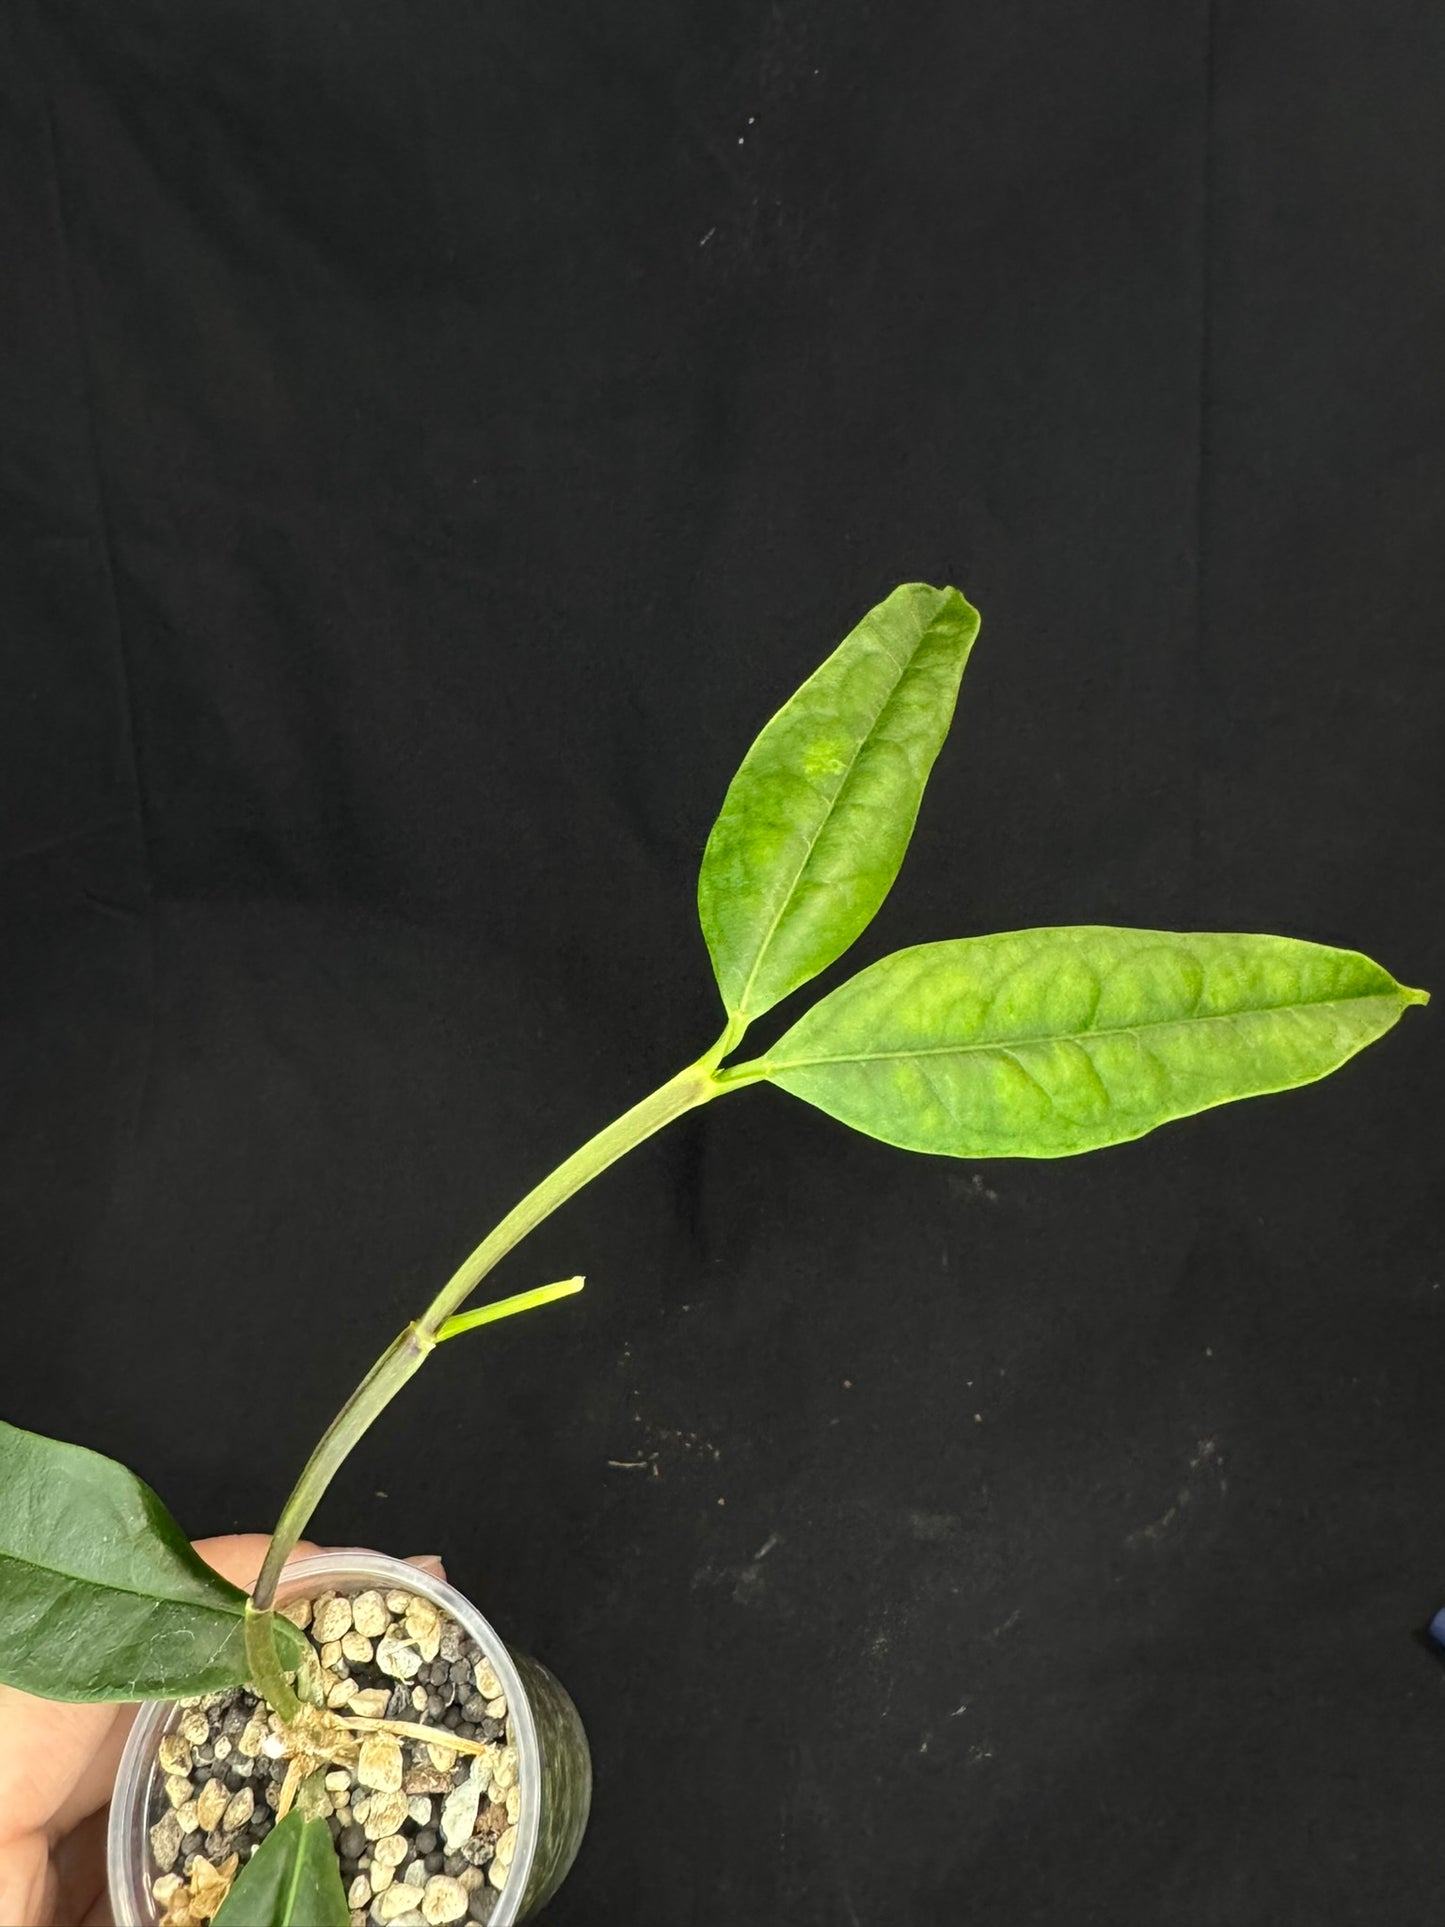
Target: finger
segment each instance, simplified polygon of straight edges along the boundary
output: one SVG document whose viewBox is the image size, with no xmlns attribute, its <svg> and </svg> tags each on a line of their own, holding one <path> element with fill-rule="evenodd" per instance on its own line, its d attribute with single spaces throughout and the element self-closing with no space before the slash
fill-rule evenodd
<svg viewBox="0 0 1445 1927">
<path fill-rule="evenodd" d="M 203 1559 L 232 1583 L 248 1591 L 254 1585 L 270 1543 L 269 1536 L 262 1534 L 234 1534 L 195 1541 L 195 1548 Z M 309 1556 L 323 1549 L 310 1541 L 302 1541 L 297 1545 L 293 1557 Z"/>
<path fill-rule="evenodd" d="M 112 1715 L 110 1723 L 81 1767 L 70 1790 L 58 1803 L 49 1825 L 50 1837 L 55 1839 L 68 1833 L 110 1800 L 123 1749 L 137 1710 L 132 1705 L 103 1709 Z"/>
<path fill-rule="evenodd" d="M 84 1919 L 104 1891 L 106 1880 L 106 1810 L 99 1810 L 90 1814 L 65 1836 L 54 1849 L 52 1862 L 56 1888 L 54 1919 L 59 1924 Z"/>
<path fill-rule="evenodd" d="M 0 1848 L 0 1919 L 26 1927 L 31 1923 L 49 1923 L 53 1918 L 49 1844 L 42 1831 L 29 1831 L 9 1838 Z"/>
<path fill-rule="evenodd" d="M 108 1704 L 63 1704 L 37 1698 L 7 1687 L 0 1687 L 0 1842 L 33 1831 L 48 1832 L 63 1811 L 69 1824 L 106 1798 L 131 1711 Z"/>
</svg>

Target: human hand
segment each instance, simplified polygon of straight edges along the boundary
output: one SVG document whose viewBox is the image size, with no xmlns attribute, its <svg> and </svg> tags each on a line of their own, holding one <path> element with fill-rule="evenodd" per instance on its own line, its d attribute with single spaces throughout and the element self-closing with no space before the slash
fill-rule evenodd
<svg viewBox="0 0 1445 1927">
<path fill-rule="evenodd" d="M 121 1753 L 135 1713 L 132 1705 L 52 1703 L 0 1684 L 0 1920 L 7 1927 L 109 1927 L 112 1919 L 106 1887 L 105 1841 L 109 1804 Z M 231 1582 L 247 1589 L 254 1583 L 268 1544 L 265 1535 L 234 1535 L 195 1542 L 201 1556 Z M 410 1562 L 440 1573 L 438 1560 L 425 1555 Z M 320 1550 L 315 1545 L 301 1544 L 295 1557 Z"/>
</svg>

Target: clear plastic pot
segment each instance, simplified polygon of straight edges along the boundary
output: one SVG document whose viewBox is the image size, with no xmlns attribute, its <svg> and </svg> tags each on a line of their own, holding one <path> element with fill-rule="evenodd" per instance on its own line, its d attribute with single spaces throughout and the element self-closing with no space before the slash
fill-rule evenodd
<svg viewBox="0 0 1445 1927">
<path fill-rule="evenodd" d="M 405 1562 L 379 1554 L 346 1551 L 313 1555 L 288 1564 L 278 1598 L 282 1601 L 327 1589 L 352 1594 L 369 1588 L 404 1590 L 425 1597 L 458 1622 L 491 1662 L 506 1695 L 519 1757 L 520 1814 L 514 1858 L 488 1927 L 511 1927 L 530 1918 L 552 1897 L 574 1860 L 586 1826 L 591 1794 L 591 1766 L 585 1733 L 573 1702 L 547 1669 L 523 1654 L 511 1652 L 470 1601 L 445 1582 Z M 151 1891 L 148 1832 L 161 1740 L 181 1716 L 177 1702 L 153 1701 L 140 1706 L 118 1770 L 108 1832 L 108 1879 L 115 1927 L 154 1927 L 160 1915 Z"/>
</svg>

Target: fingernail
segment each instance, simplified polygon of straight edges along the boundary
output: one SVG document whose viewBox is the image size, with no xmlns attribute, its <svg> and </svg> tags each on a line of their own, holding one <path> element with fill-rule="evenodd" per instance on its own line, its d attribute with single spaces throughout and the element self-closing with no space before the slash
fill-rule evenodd
<svg viewBox="0 0 1445 1927">
<path fill-rule="evenodd" d="M 410 1555 L 405 1562 L 431 1573 L 441 1579 L 446 1579 L 446 1571 L 440 1555 L 427 1554 L 423 1555 Z"/>
</svg>

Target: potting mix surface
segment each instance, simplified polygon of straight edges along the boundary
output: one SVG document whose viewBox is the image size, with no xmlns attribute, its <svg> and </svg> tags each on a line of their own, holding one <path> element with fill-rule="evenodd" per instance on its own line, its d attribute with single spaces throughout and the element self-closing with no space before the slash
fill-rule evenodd
<svg viewBox="0 0 1445 1927">
<path fill-rule="evenodd" d="M 149 1827 L 151 1889 L 163 1927 L 193 1927 L 215 1915 L 238 1871 L 293 1803 L 309 1817 L 325 1817 L 335 1840 L 354 1927 L 443 1927 L 443 1923 L 490 1920 L 508 1880 L 521 1810 L 518 1755 L 505 1693 L 475 1640 L 429 1601 L 401 1590 L 368 1590 L 347 1597 L 328 1590 L 279 1608 L 306 1635 L 318 1657 L 327 1707 L 355 1725 L 343 1745 L 301 1778 L 279 1720 L 248 1688 L 233 1688 L 183 1703 L 179 1720 L 161 1742 Z M 370 1721 L 435 1729 L 435 1739 L 365 1725 Z"/>
</svg>

